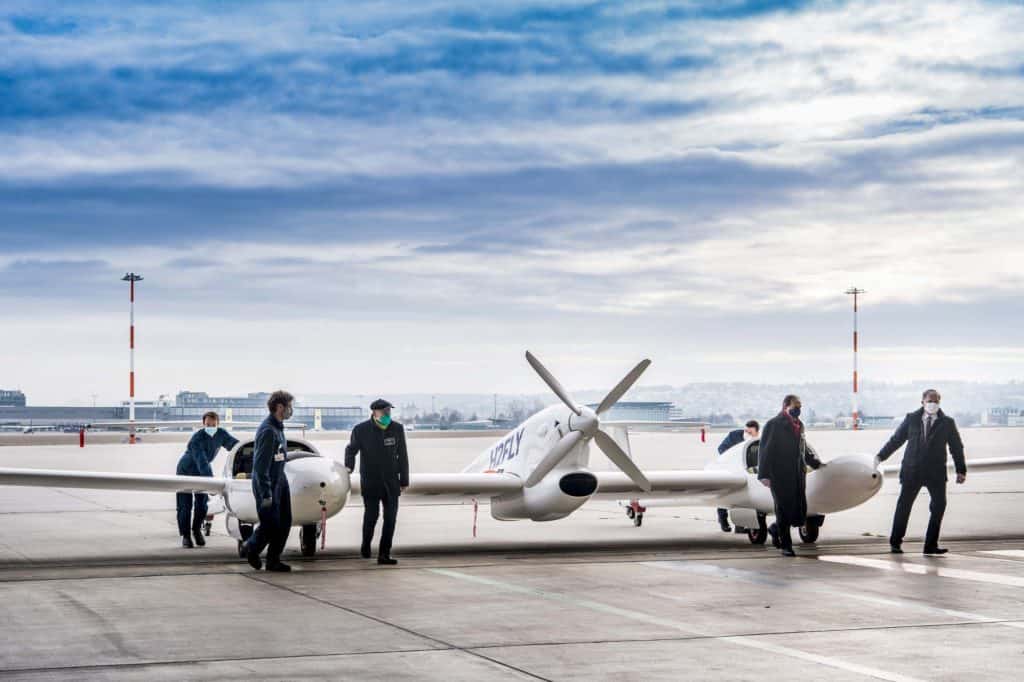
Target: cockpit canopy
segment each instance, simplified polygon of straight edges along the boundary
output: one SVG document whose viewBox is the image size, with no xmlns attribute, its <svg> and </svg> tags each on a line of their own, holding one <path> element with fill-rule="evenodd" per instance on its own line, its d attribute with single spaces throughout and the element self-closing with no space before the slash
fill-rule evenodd
<svg viewBox="0 0 1024 682">
<path fill-rule="evenodd" d="M 251 478 L 255 440 L 243 440 L 236 448 L 232 454 L 230 464 L 232 478 Z M 290 456 L 294 453 L 308 453 L 308 456 L 321 456 L 315 447 L 306 441 L 291 439 L 287 439 L 287 449 Z"/>
</svg>

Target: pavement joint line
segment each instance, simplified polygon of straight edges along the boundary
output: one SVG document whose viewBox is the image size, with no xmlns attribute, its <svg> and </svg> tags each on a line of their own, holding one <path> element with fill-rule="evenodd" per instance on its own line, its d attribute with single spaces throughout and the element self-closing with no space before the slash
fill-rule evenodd
<svg viewBox="0 0 1024 682">
<path fill-rule="evenodd" d="M 0 563 L 0 584 L 40 581 L 79 580 L 98 580 L 116 578 L 136 578 L 159 577 L 168 575 L 181 576 L 226 575 L 246 573 L 233 557 L 198 559 L 186 562 L 176 556 L 140 561 L 136 558 L 124 563 L 110 561 L 78 563 L 65 561 L 53 563 L 36 561 L 16 563 Z M 499 559 L 488 559 L 477 562 L 444 563 L 436 568 L 477 568 L 514 565 L 518 566 L 541 565 L 615 565 L 627 563 L 663 563 L 675 561 L 698 561 L 702 562 L 723 561 L 773 560 L 780 559 L 774 552 L 744 549 L 734 554 L 717 554 L 712 555 L 688 554 L 660 557 L 658 553 L 644 552 L 615 556 L 565 557 L 556 553 L 517 557 L 503 556 Z M 94 575 L 45 577 L 35 576 L 7 578 L 2 573 L 61 569 L 84 570 L 93 569 L 97 571 L 134 567 L 152 570 L 196 566 L 224 567 L 220 570 L 197 570 L 158 574 L 140 573 L 124 575 Z M 317 557 L 314 568 L 308 572 L 326 573 L 377 569 L 359 565 L 365 563 L 355 555 L 349 557 L 328 555 Z M 883 550 L 881 546 L 860 554 L 890 556 L 886 544 Z M 406 564 L 393 570 L 418 570 L 432 567 Z M 961 548 L 955 557 L 963 557 L 965 552 L 985 552 L 979 549 Z M 804 551 L 799 558 L 817 558 L 824 555 L 808 553 Z M 422 555 L 404 555 L 412 559 L 439 556 L 434 554 Z M 1015 560 L 996 557 L 984 557 L 988 559 L 1022 563 Z M 841 550 L 844 546 L 833 546 L 828 549 Z"/>
<path fill-rule="evenodd" d="M 179 665 L 199 665 L 204 664 L 261 661 L 281 659 L 296 659 L 391 654 L 437 652 L 449 651 L 445 649 L 426 648 L 422 649 L 387 649 L 367 651 L 305 654 L 285 654 L 270 656 L 249 656 L 205 658 L 172 660 L 168 659 L 148 661 L 129 661 L 117 663 L 59 666 L 50 666 L 34 668 L 0 668 L 0 676 L 16 673 L 37 673 L 79 671 L 93 671 L 124 668 L 136 668 L 154 666 L 164 667 Z"/>
<path fill-rule="evenodd" d="M 514 671 L 531 678 L 551 682 L 549 679 L 488 656 L 476 652 L 469 648 L 461 647 L 435 637 L 418 632 L 410 628 L 390 622 L 385 619 L 315 596 L 291 587 L 267 580 L 261 576 L 251 574 L 240 574 L 251 580 L 283 590 L 297 596 L 308 599 L 335 609 L 341 610 L 348 613 L 406 633 L 423 640 L 429 641 L 441 645 L 441 650 L 451 650 L 460 651 L 472 656 L 488 661 L 500 667 Z"/>
<path fill-rule="evenodd" d="M 841 660 L 836 658 L 807 652 L 792 648 L 760 641 L 751 635 L 719 637 L 709 636 L 681 622 L 607 604 L 587 599 L 579 599 L 567 595 L 513 584 L 497 580 L 444 569 L 426 569 L 440 575 L 520 594 L 571 605 L 636 621 L 660 626 L 700 636 L 706 636 L 709 640 L 725 642 L 819 664 L 829 667 L 859 674 L 868 677 L 896 682 L 917 682 L 918 678 L 911 677 Z"/>
</svg>

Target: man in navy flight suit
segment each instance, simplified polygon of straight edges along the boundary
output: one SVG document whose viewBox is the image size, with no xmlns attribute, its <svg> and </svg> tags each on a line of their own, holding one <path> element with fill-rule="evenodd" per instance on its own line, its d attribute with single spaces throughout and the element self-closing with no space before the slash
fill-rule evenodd
<svg viewBox="0 0 1024 682">
<path fill-rule="evenodd" d="M 188 443 L 186 451 L 181 457 L 177 465 L 176 474 L 181 475 L 213 477 L 211 465 L 221 447 L 230 450 L 239 442 L 225 430 L 219 427 L 219 416 L 215 411 L 208 411 L 203 416 L 204 427 L 193 434 Z M 208 502 L 208 494 L 199 492 L 194 493 L 194 514 L 193 510 L 193 492 L 180 492 L 176 494 L 177 510 L 177 522 L 183 548 L 206 545 L 201 529 L 207 514 Z"/>
<path fill-rule="evenodd" d="M 270 395 L 267 404 L 270 413 L 256 431 L 253 460 L 252 487 L 257 506 L 259 523 L 248 540 L 240 546 L 239 553 L 256 571 L 262 567 L 261 552 L 267 547 L 266 570 L 274 572 L 288 572 L 292 569 L 280 560 L 291 529 L 292 521 L 290 490 L 285 471 L 287 456 L 287 441 L 283 432 L 284 422 L 291 418 L 293 411 L 292 404 L 295 398 L 289 393 L 280 389 Z"/>
</svg>

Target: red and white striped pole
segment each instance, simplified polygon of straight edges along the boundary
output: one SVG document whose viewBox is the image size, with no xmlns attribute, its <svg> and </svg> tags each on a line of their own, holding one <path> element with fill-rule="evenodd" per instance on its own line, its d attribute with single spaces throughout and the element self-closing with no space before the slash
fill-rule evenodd
<svg viewBox="0 0 1024 682">
<path fill-rule="evenodd" d="M 865 293 L 865 290 L 852 287 L 844 293 L 853 296 L 854 309 L 853 326 L 853 383 L 852 406 L 852 428 L 856 431 L 859 427 L 858 372 L 858 295 Z"/>
<path fill-rule="evenodd" d="M 128 281 L 130 286 L 130 333 L 129 337 L 130 355 L 129 388 L 129 443 L 134 445 L 136 441 L 135 424 L 135 383 L 134 360 L 135 339 L 134 326 L 134 296 L 135 282 L 143 280 L 143 277 L 134 273 L 127 273 L 121 280 Z"/>
</svg>

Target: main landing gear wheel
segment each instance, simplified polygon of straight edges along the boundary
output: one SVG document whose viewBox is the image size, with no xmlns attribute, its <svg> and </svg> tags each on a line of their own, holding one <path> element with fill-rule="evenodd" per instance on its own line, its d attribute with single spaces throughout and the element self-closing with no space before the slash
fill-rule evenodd
<svg viewBox="0 0 1024 682">
<path fill-rule="evenodd" d="M 212 527 L 212 521 L 206 520 L 203 525 L 203 532 L 206 537 L 208 537 L 211 535 Z"/>
<path fill-rule="evenodd" d="M 633 523 L 635 527 L 640 527 L 642 524 L 644 514 L 642 512 L 636 513 L 633 517 Z"/>
<path fill-rule="evenodd" d="M 807 518 L 805 525 L 799 527 L 798 532 L 802 542 L 806 544 L 810 544 L 815 543 L 819 536 L 820 528 L 824 520 L 824 516 L 815 516 Z"/>
<path fill-rule="evenodd" d="M 301 527 L 300 532 L 300 548 L 302 556 L 307 557 L 311 557 L 315 556 L 317 548 L 318 528 L 318 524 L 309 524 Z"/>
<path fill-rule="evenodd" d="M 762 513 L 758 513 L 757 516 L 758 524 L 758 528 L 748 528 L 746 532 L 750 543 L 756 545 L 763 545 L 767 542 L 768 533 L 766 521 L 766 516 Z"/>
<path fill-rule="evenodd" d="M 627 507 L 625 512 L 628 518 L 633 519 L 636 515 L 636 513 L 632 506 L 628 507 Z"/>
</svg>

